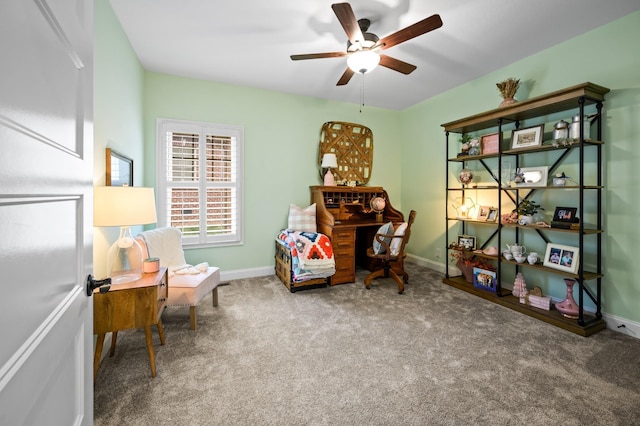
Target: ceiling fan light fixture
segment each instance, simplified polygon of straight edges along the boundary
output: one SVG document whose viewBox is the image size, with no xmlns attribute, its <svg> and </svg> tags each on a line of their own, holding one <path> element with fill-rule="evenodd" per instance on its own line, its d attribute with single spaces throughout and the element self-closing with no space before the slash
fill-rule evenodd
<svg viewBox="0 0 640 426">
<path fill-rule="evenodd" d="M 376 51 L 368 50 L 360 50 L 353 53 L 348 57 L 347 62 L 348 67 L 353 71 L 357 73 L 365 74 L 371 71 L 376 68 L 380 61 L 380 55 Z"/>
</svg>

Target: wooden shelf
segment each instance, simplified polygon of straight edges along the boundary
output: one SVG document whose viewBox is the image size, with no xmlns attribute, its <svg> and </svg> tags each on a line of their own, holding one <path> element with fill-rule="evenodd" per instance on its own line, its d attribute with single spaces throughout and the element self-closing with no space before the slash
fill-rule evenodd
<svg viewBox="0 0 640 426">
<path fill-rule="evenodd" d="M 606 328 L 606 324 L 603 319 L 598 319 L 594 316 L 585 314 L 585 325 L 578 324 L 578 320 L 566 318 L 554 308 L 548 311 L 542 309 L 519 303 L 519 299 L 510 294 L 509 290 L 503 289 L 503 295 L 499 296 L 495 293 L 477 288 L 460 276 L 445 278 L 443 282 L 451 286 L 500 305 L 563 329 L 585 337 L 596 333 Z"/>
<path fill-rule="evenodd" d="M 551 141 L 544 141 L 543 144 L 544 145 L 526 148 L 502 150 L 502 156 L 508 155 L 511 156 L 539 152 L 545 152 L 559 150 L 566 150 L 579 148 L 580 144 L 577 142 L 567 146 L 561 145 L 557 146 L 553 146 Z M 475 155 L 469 155 L 454 157 L 448 159 L 449 162 L 462 162 L 494 158 L 496 158 L 500 155 L 497 153 L 491 153 L 493 154 Z M 605 142 L 594 140 L 584 140 L 584 146 L 603 145 Z"/>
<path fill-rule="evenodd" d="M 609 89 L 592 83 L 587 82 L 513 104 L 509 106 L 498 108 L 451 122 L 442 125 L 447 132 L 462 133 L 468 133 L 497 126 L 498 118 L 509 122 L 522 121 L 529 118 L 544 116 L 559 112 L 577 109 L 579 99 L 585 97 L 585 104 L 591 104 L 604 101 L 604 95 L 610 91 Z"/>
</svg>

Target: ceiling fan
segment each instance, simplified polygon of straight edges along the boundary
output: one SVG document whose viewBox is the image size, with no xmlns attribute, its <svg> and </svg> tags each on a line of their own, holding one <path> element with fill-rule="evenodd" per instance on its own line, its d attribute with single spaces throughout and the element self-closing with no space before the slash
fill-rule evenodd
<svg viewBox="0 0 640 426">
<path fill-rule="evenodd" d="M 406 75 L 414 71 L 418 67 L 408 63 L 380 53 L 381 51 L 441 27 L 443 23 L 439 15 L 435 14 L 416 23 L 380 39 L 377 35 L 367 31 L 371 23 L 369 19 L 363 19 L 357 20 L 350 4 L 346 3 L 336 3 L 331 6 L 348 37 L 347 48 L 346 52 L 333 52 L 291 55 L 292 60 L 301 60 L 327 58 L 342 57 L 347 56 L 347 68 L 337 83 L 338 86 L 346 85 L 356 72 L 366 74 L 378 65 L 383 66 Z"/>
</svg>

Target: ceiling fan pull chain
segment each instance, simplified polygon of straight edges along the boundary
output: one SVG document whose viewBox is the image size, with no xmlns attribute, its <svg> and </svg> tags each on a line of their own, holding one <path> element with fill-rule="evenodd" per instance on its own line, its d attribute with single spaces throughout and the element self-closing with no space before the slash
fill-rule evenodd
<svg viewBox="0 0 640 426">
<path fill-rule="evenodd" d="M 360 113 L 362 113 L 362 110 L 364 106 L 364 82 L 365 78 L 364 74 L 362 74 L 361 81 L 360 101 Z"/>
</svg>

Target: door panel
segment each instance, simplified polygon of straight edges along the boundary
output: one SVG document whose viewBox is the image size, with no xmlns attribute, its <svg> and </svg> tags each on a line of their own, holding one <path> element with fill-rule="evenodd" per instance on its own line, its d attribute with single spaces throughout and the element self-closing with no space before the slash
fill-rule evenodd
<svg viewBox="0 0 640 426">
<path fill-rule="evenodd" d="M 92 299 L 86 296 L 85 281 L 92 268 L 92 205 L 93 129 L 92 125 L 93 83 L 92 25 L 93 3 L 89 0 L 1 0 L 0 5 L 0 183 L 0 330 L 0 424 L 35 424 L 64 425 L 93 423 L 92 332 Z"/>
</svg>

